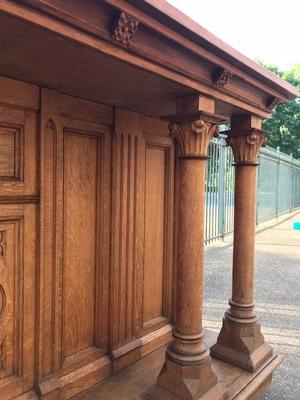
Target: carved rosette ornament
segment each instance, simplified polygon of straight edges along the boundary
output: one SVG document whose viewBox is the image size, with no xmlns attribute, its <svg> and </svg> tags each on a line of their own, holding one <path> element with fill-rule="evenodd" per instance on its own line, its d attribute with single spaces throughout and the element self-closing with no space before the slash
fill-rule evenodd
<svg viewBox="0 0 300 400">
<path fill-rule="evenodd" d="M 129 45 L 131 41 L 132 38 L 136 32 L 139 24 L 139 21 L 133 17 L 123 12 L 122 11 L 118 19 L 112 35 L 112 38 L 116 41 L 121 43 L 124 45 Z"/>
<path fill-rule="evenodd" d="M 270 97 L 269 97 L 266 103 L 266 106 L 269 111 L 272 111 L 275 107 L 281 103 L 280 99 L 276 97 L 272 96 Z"/>
<path fill-rule="evenodd" d="M 213 80 L 216 85 L 220 87 L 225 87 L 227 84 L 229 80 L 233 75 L 231 72 L 221 68 L 215 72 Z"/>
<path fill-rule="evenodd" d="M 184 158 L 207 158 L 207 152 L 209 143 L 212 137 L 217 129 L 217 125 L 213 123 L 204 121 L 203 119 L 197 119 L 197 120 L 178 123 L 173 123 L 169 124 L 170 135 L 176 139 L 178 145 L 179 151 L 179 157 Z"/>
<path fill-rule="evenodd" d="M 257 129 L 253 129 L 245 135 L 237 135 L 229 134 L 226 140 L 228 146 L 232 148 L 234 156 L 235 164 L 258 165 L 257 160 L 260 148 L 266 146 L 266 132 Z"/>
</svg>

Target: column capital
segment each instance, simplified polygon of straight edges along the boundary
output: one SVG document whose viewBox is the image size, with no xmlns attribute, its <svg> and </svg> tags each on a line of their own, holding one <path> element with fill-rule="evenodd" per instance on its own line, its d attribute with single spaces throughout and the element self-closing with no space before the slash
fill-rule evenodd
<svg viewBox="0 0 300 400">
<path fill-rule="evenodd" d="M 266 139 L 267 133 L 261 129 L 261 125 L 262 121 L 261 118 L 253 114 L 245 114 L 241 115 L 233 116 L 231 122 L 231 130 L 227 132 L 227 145 L 231 147 L 233 151 L 235 163 L 238 165 L 256 165 L 258 164 L 257 160 L 260 148 L 266 145 Z"/>
<path fill-rule="evenodd" d="M 266 146 L 266 139 L 267 133 L 262 130 L 253 128 L 253 129 L 237 134 L 233 132 L 229 133 L 226 140 L 228 146 L 232 148 L 234 156 L 234 160 L 236 165 L 256 165 L 258 164 L 257 160 L 260 148 Z"/>
<path fill-rule="evenodd" d="M 178 145 L 178 156 L 182 158 L 193 158 L 204 159 L 208 158 L 207 153 L 208 145 L 212 137 L 217 130 L 219 124 L 227 119 L 227 118 L 221 115 L 215 114 L 215 102 L 213 98 L 197 94 L 195 95 L 188 96 L 176 99 L 176 114 L 165 118 L 169 123 L 170 136 L 174 137 Z"/>
<path fill-rule="evenodd" d="M 207 157 L 207 151 L 209 143 L 212 137 L 216 132 L 218 127 L 215 123 L 209 122 L 204 119 L 200 115 L 195 119 L 190 121 L 172 122 L 169 125 L 170 136 L 174 137 L 178 145 L 179 157 L 184 158 L 201 158 L 205 159 L 209 157 Z"/>
</svg>

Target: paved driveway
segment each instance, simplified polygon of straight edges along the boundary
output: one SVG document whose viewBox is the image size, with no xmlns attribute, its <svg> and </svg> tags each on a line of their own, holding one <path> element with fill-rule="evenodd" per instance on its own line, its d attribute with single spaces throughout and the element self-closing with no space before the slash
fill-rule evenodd
<svg viewBox="0 0 300 400">
<path fill-rule="evenodd" d="M 273 346 L 274 351 L 284 356 L 285 360 L 274 374 L 272 384 L 260 400 L 300 400 L 300 231 L 292 231 L 291 226 L 293 221 L 300 221 L 300 214 L 293 216 L 287 220 L 272 223 L 258 227 L 261 231 L 256 234 L 256 288 L 255 302 L 266 340 Z M 224 242 L 216 242 L 206 247 L 205 284 L 205 293 L 204 326 L 218 332 L 220 328 L 224 311 L 227 307 L 227 301 L 231 293 L 231 274 L 232 252 L 231 237 Z"/>
</svg>

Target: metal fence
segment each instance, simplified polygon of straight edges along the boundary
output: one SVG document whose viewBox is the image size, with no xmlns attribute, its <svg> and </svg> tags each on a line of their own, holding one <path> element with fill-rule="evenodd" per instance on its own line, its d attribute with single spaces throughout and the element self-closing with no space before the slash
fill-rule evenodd
<svg viewBox="0 0 300 400">
<path fill-rule="evenodd" d="M 300 207 L 300 161 L 277 150 L 267 147 L 260 150 L 260 165 L 258 171 L 257 216 L 257 224 L 298 208 Z M 231 149 L 227 147 L 224 139 L 213 139 L 209 146 L 209 154 L 210 158 L 207 164 L 206 181 L 206 217 L 205 240 L 208 242 L 224 237 L 233 232 L 234 190 L 234 178 L 233 155 Z"/>
<path fill-rule="evenodd" d="M 231 149 L 227 147 L 224 139 L 213 139 L 209 146 L 209 154 L 210 158 L 207 163 L 206 180 L 206 202 L 205 206 L 206 216 L 206 221 L 205 236 L 206 242 L 223 237 L 232 232 L 233 228 L 234 177 L 233 156 Z"/>
</svg>

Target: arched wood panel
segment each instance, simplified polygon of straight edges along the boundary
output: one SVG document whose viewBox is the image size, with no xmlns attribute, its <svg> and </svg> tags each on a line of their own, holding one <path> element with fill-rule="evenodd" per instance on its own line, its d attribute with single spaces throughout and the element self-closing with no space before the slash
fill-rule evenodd
<svg viewBox="0 0 300 400">
<path fill-rule="evenodd" d="M 112 112 L 109 107 L 65 96 L 43 88 L 42 96 L 42 192 L 41 216 L 42 220 L 41 241 L 41 284 L 40 333 L 40 366 L 39 389 L 45 399 L 49 393 L 57 391 L 65 399 L 102 379 L 111 373 L 111 363 L 108 353 L 108 329 L 110 210 L 110 137 L 112 118 Z M 51 332 L 50 338 L 47 330 Z"/>
</svg>

